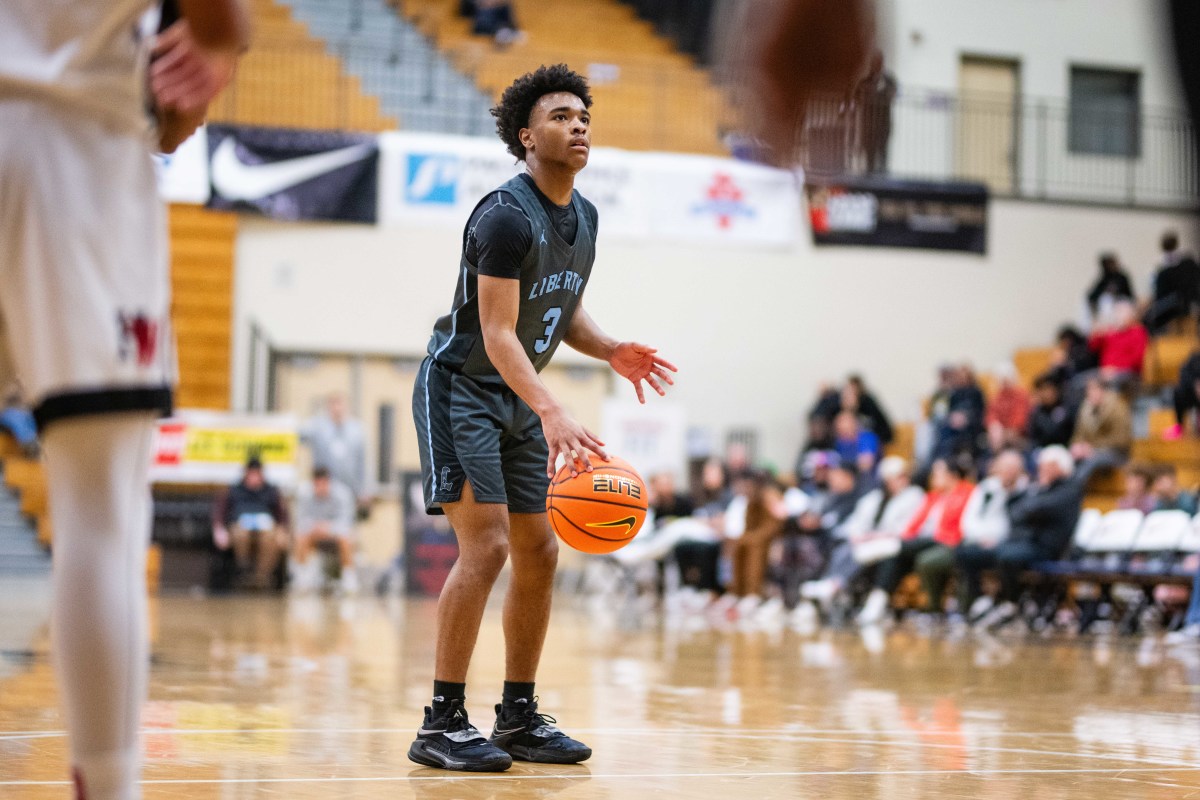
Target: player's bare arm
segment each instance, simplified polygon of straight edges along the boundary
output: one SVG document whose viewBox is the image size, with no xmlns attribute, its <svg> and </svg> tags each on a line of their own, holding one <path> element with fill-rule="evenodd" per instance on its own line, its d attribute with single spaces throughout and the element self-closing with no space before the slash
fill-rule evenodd
<svg viewBox="0 0 1200 800">
<path fill-rule="evenodd" d="M 589 450 L 602 458 L 607 458 L 602 441 L 569 415 L 540 379 L 516 334 L 520 303 L 520 281 L 481 275 L 479 279 L 479 297 L 480 323 L 487 355 L 504 381 L 540 417 L 549 451 L 547 474 L 552 476 L 558 455 L 563 456 L 573 475 L 577 474 L 575 467 L 576 459 L 589 471 L 593 468 L 588 455 Z"/>
<path fill-rule="evenodd" d="M 645 404 L 643 381 L 662 397 L 666 394 L 664 386 L 675 384 L 670 373 L 679 371 L 676 366 L 657 355 L 657 349 L 634 342 L 619 342 L 603 332 L 581 304 L 577 309 L 564 338 L 564 342 L 579 352 L 608 363 L 612 369 L 632 383 L 640 403 Z"/>
<path fill-rule="evenodd" d="M 202 120 L 208 105 L 233 78 L 238 56 L 248 48 L 250 37 L 250 23 L 242 0 L 179 0 L 183 27 L 178 23 L 163 33 L 155 47 L 156 58 L 150 69 L 150 84 L 157 108 L 170 122 L 172 128 L 187 126 L 198 114 Z M 169 132 L 172 139 L 180 134 L 176 129 Z"/>
</svg>

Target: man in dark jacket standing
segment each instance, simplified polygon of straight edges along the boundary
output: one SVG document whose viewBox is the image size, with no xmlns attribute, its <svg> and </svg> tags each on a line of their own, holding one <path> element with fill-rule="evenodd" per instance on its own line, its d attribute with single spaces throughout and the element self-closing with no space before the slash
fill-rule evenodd
<svg viewBox="0 0 1200 800">
<path fill-rule="evenodd" d="M 1070 454 L 1064 447 L 1056 445 L 1043 449 L 1038 458 L 1038 483 L 1027 491 L 1014 497 L 1009 504 L 1011 527 L 1009 538 L 991 550 L 971 549 L 959 552 L 958 567 L 977 585 L 979 572 L 992 567 L 1000 573 L 1001 587 L 997 605 L 976 624 L 988 629 L 1001 627 L 1016 618 L 1021 590 L 1020 576 L 1031 564 L 1060 558 L 1069 546 L 1081 510 L 1083 485 L 1072 478 L 1074 462 Z"/>
<path fill-rule="evenodd" d="M 1150 307 L 1145 316 L 1144 323 L 1151 335 L 1159 335 L 1172 320 L 1187 316 L 1195 305 L 1200 304 L 1200 265 L 1189 255 L 1180 250 L 1178 236 L 1174 231 L 1167 231 L 1162 238 L 1163 260 L 1154 277 L 1153 283 L 1154 289 Z"/>
</svg>

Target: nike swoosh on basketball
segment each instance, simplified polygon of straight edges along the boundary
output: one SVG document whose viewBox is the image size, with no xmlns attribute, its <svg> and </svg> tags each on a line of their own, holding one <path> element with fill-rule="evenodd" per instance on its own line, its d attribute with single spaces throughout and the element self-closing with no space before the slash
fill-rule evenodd
<svg viewBox="0 0 1200 800">
<path fill-rule="evenodd" d="M 336 150 L 269 163 L 253 165 L 243 163 L 237 156 L 235 140 L 230 136 L 219 144 L 213 154 L 211 166 L 211 178 L 214 189 L 228 200 L 252 201 L 259 200 L 365 158 L 373 151 L 373 144 L 365 143 Z"/>
<path fill-rule="evenodd" d="M 606 529 L 624 527 L 628 533 L 636 524 L 636 518 L 632 516 L 626 518 L 602 523 L 588 523 L 586 527 L 601 528 Z"/>
</svg>

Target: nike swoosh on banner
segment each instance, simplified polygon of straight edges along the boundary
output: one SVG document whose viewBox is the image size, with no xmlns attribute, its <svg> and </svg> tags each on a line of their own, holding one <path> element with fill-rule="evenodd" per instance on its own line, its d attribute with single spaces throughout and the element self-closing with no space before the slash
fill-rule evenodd
<svg viewBox="0 0 1200 800">
<path fill-rule="evenodd" d="M 219 144 L 212 157 L 211 178 L 214 189 L 226 199 L 237 201 L 256 201 L 363 159 L 373 151 L 374 144 L 365 143 L 331 151 L 270 163 L 254 165 L 245 164 L 237 158 L 234 137 L 228 137 Z"/>
<path fill-rule="evenodd" d="M 588 523 L 587 527 L 608 529 L 624 527 L 626 533 L 634 528 L 636 524 L 636 518 L 632 516 L 626 518 L 609 522 L 599 523 Z"/>
</svg>

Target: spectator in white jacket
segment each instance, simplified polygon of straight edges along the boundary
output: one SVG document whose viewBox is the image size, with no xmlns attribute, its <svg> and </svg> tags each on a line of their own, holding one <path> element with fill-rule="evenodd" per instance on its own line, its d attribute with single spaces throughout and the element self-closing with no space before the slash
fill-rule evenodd
<svg viewBox="0 0 1200 800">
<path fill-rule="evenodd" d="M 832 532 L 836 538 L 823 579 L 802 584 L 800 592 L 802 598 L 815 601 L 827 609 L 861 570 L 895 554 L 899 546 L 899 537 L 924 501 L 924 490 L 911 484 L 909 464 L 902 458 L 891 455 L 880 463 L 878 472 L 881 485 L 859 499 L 852 514 Z"/>
<path fill-rule="evenodd" d="M 1028 486 L 1028 478 L 1025 472 L 1023 456 L 1016 450 L 1004 450 L 994 459 L 990 475 L 976 487 L 968 502 L 962 519 L 963 541 L 954 555 L 954 563 L 964 553 L 992 549 L 1008 538 L 1011 523 L 1008 511 L 1009 501 Z M 990 597 L 982 596 L 977 575 L 973 580 L 960 571 L 958 585 L 959 611 L 972 620 L 987 612 L 992 602 Z"/>
</svg>

